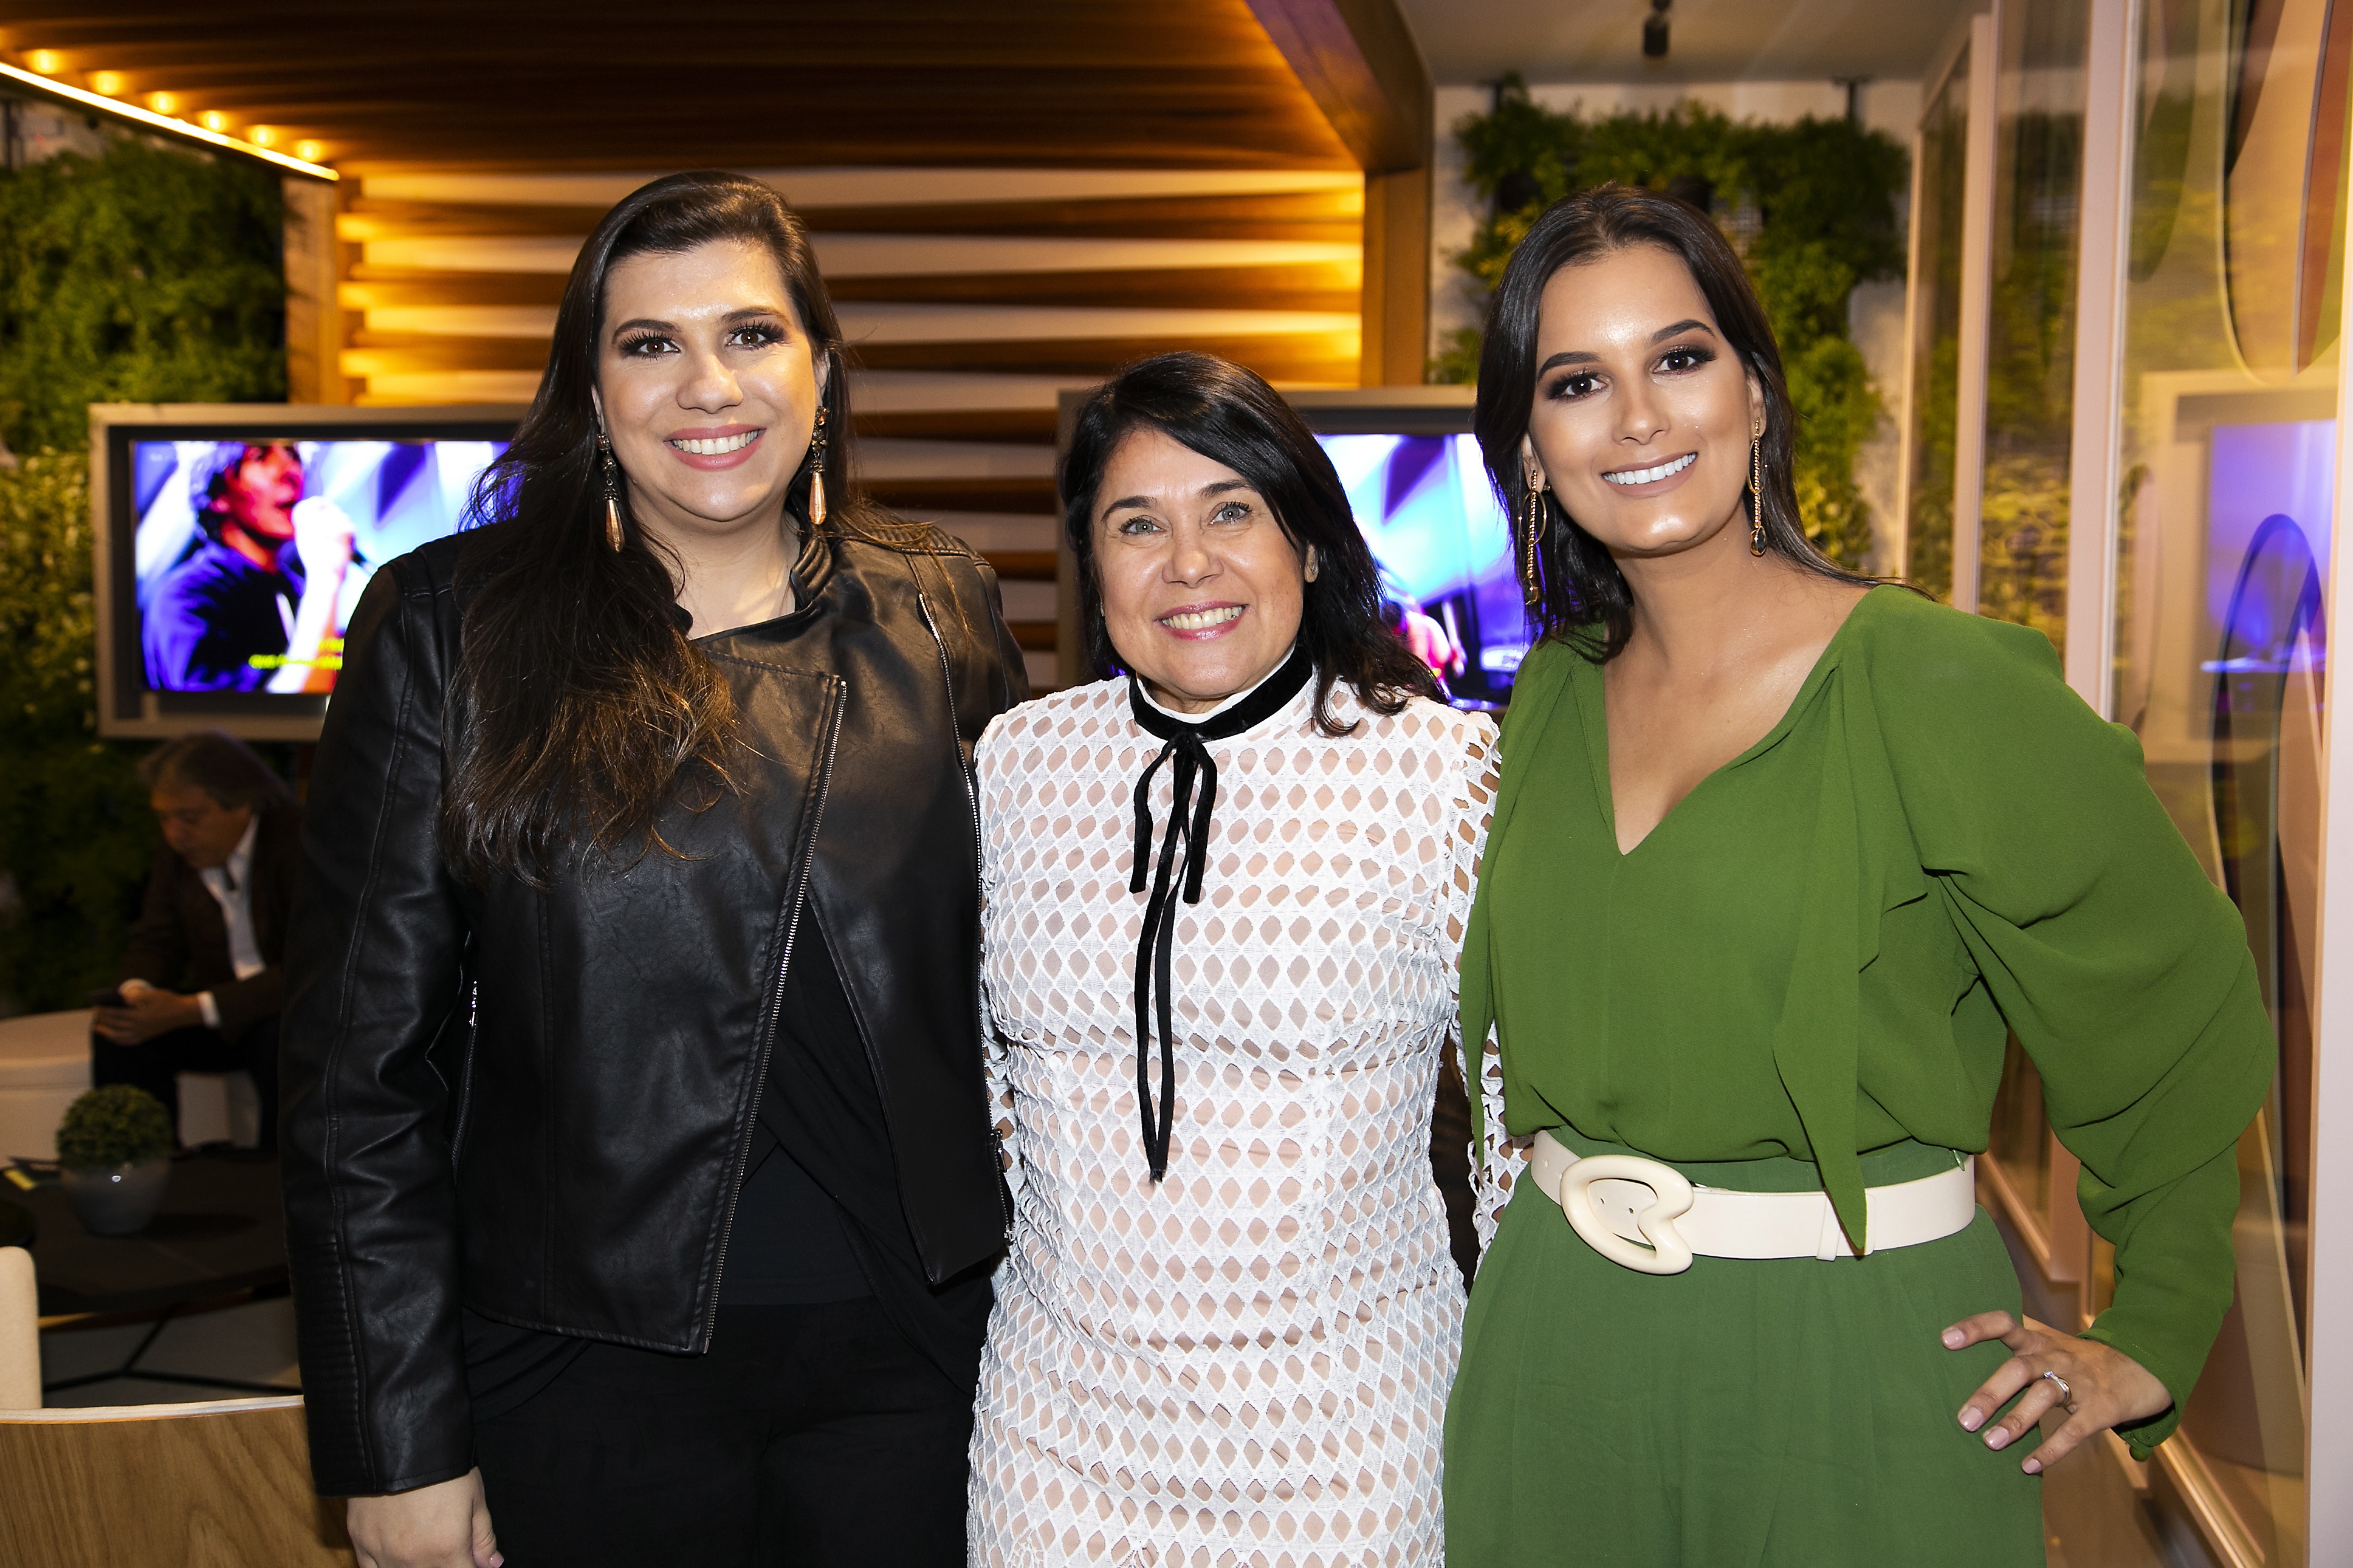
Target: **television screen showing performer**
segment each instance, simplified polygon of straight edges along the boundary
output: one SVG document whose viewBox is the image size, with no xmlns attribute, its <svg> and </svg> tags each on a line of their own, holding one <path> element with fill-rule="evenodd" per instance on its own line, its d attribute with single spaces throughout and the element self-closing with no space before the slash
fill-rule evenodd
<svg viewBox="0 0 2353 1568">
<path fill-rule="evenodd" d="M 1527 647 L 1525 612 L 1513 564 L 1510 533 L 1472 436 L 1321 435 L 1316 437 L 1340 475 L 1357 523 L 1380 565 L 1384 615 L 1433 671 L 1457 707 L 1497 707 L 1507 700 L 1514 672 Z"/>
<path fill-rule="evenodd" d="M 349 615 L 376 565 L 426 541 L 458 530 L 477 477 L 503 449 L 502 442 L 419 440 L 237 441 L 133 441 L 131 475 L 137 522 L 133 550 L 142 652 L 149 689 L 161 691 L 322 693 L 332 691 Z"/>
</svg>

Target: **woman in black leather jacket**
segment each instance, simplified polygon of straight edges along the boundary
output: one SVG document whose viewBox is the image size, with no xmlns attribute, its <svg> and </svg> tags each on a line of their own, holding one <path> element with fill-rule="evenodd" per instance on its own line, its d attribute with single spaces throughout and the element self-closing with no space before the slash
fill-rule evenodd
<svg viewBox="0 0 2353 1568">
<path fill-rule="evenodd" d="M 1028 694 L 989 567 L 939 530 L 887 519 L 845 483 L 849 430 L 840 334 L 801 226 L 768 187 L 735 175 L 659 180 L 621 202 L 589 237 L 568 283 L 539 397 L 477 502 L 486 525 L 402 557 L 377 574 L 356 613 L 309 793 L 307 887 L 294 921 L 285 1052 L 284 1178 L 312 1467 L 321 1493 L 343 1496 L 363 1565 L 832 1562 L 960 1564 L 971 1393 L 1006 1212 L 983 1090 L 976 996 L 977 847 L 969 752 L 987 721 Z"/>
</svg>

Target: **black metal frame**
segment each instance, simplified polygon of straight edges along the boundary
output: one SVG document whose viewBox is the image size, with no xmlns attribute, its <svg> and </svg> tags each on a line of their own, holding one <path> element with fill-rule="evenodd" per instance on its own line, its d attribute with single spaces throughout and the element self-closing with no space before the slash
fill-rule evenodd
<svg viewBox="0 0 2353 1568">
<path fill-rule="evenodd" d="M 119 1367 L 46 1383 L 41 1386 L 44 1395 L 121 1378 L 133 1378 L 173 1384 L 273 1395 L 300 1395 L 301 1387 L 164 1371 L 140 1370 L 140 1363 L 171 1321 L 179 1315 L 184 1303 L 174 1302 L 161 1308 L 155 1322 Z M 257 1292 L 252 1299 L 258 1300 L 271 1298 Z"/>
</svg>

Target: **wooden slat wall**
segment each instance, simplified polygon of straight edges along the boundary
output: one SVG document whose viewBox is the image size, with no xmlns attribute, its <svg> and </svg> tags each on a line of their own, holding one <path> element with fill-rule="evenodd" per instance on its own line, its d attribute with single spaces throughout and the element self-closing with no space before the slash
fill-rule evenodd
<svg viewBox="0 0 2353 1568">
<path fill-rule="evenodd" d="M 806 217 L 855 353 L 862 472 L 877 499 L 909 515 L 938 521 L 991 557 L 1006 582 L 1007 606 L 1040 689 L 1055 685 L 1055 501 L 1051 474 L 1056 394 L 1092 384 L 1123 362 L 1171 348 L 1224 354 L 1289 387 L 1356 385 L 1360 371 L 1365 197 L 1360 175 L 1331 173 L 888 169 L 761 172 Z M 319 391 L 364 403 L 527 402 L 535 388 L 565 279 L 580 239 L 639 175 L 399 174 L 360 180 L 338 216 L 343 385 Z"/>
<path fill-rule="evenodd" d="M 1245 0 L 709 0 L 678 20 L 625 0 L 332 0 L 329 5 L 236 0 L 170 6 L 152 0 L 0 5 L 0 52 L 43 50 L 75 86 L 104 69 L 111 90 L 139 100 L 169 90 L 184 113 L 221 112 L 235 129 L 267 123 L 290 146 L 311 138 L 345 175 L 465 167 L 484 171 L 820 165 L 1228 169 L 1361 168 Z"/>
</svg>

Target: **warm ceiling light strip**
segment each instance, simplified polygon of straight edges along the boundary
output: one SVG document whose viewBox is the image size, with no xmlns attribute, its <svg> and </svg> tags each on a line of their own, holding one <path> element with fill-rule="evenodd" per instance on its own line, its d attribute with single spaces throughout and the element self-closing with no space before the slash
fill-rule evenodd
<svg viewBox="0 0 2353 1568">
<path fill-rule="evenodd" d="M 0 62 L 0 79 L 22 84 L 45 95 L 63 99 L 78 106 L 150 130 L 186 139 L 276 164 L 295 173 L 332 183 L 341 178 L 333 169 L 110 98 Z"/>
</svg>

